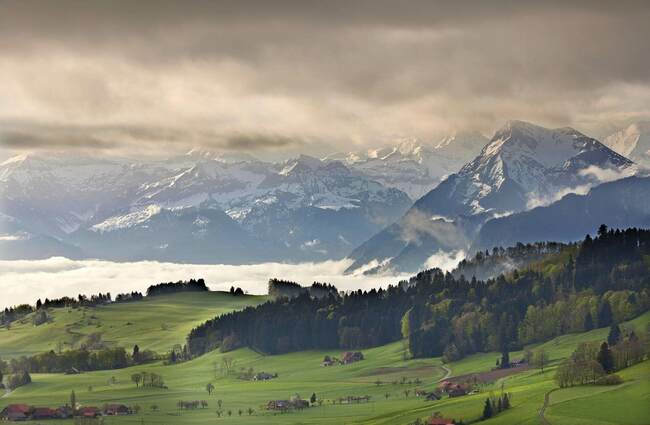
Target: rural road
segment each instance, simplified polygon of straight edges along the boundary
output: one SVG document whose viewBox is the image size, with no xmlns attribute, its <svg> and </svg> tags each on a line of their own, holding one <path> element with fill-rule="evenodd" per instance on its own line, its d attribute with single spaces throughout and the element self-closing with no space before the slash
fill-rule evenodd
<svg viewBox="0 0 650 425">
<path fill-rule="evenodd" d="M 440 378 L 437 382 L 440 382 L 445 380 L 451 377 L 452 372 L 450 368 L 448 366 L 444 365 L 440 366 L 445 370 L 446 373 L 444 377 Z"/>
<path fill-rule="evenodd" d="M 539 412 L 539 416 L 540 420 L 543 425 L 551 425 L 551 424 L 544 415 L 550 401 L 550 394 L 554 391 L 558 389 L 556 388 L 545 393 L 544 398 L 544 403 L 542 407 Z"/>
</svg>

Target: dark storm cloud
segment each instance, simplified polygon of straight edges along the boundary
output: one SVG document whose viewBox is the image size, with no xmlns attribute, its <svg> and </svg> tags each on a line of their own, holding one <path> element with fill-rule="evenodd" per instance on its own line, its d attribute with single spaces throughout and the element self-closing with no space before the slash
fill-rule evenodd
<svg viewBox="0 0 650 425">
<path fill-rule="evenodd" d="M 215 144 L 233 149 L 281 149 L 301 145 L 305 139 L 329 140 L 340 146 L 371 143 L 397 136 L 429 137 L 456 128 L 469 128 L 489 132 L 509 118 L 527 119 L 549 125 L 573 125 L 591 133 L 638 118 L 650 117 L 650 29 L 650 7 L 646 1 L 480 1 L 458 2 L 412 1 L 405 3 L 390 1 L 69 1 L 47 2 L 22 0 L 0 2 L 0 92 L 0 119 L 55 123 L 70 126 L 132 129 L 118 145 L 163 139 L 175 145 L 194 143 Z"/>
<path fill-rule="evenodd" d="M 128 150 L 134 142 L 147 145 L 141 153 L 146 153 L 147 148 L 154 147 L 164 150 L 169 148 L 181 150 L 191 146 L 202 146 L 227 151 L 241 151 L 245 152 L 270 151 L 281 149 L 293 149 L 303 147 L 307 144 L 302 138 L 276 134 L 252 133 L 220 133 L 210 130 L 206 131 L 193 129 L 182 130 L 173 128 L 122 126 L 103 126 L 53 125 L 23 121 L 17 122 L 0 121 L 0 146 L 11 149 L 59 150 L 65 148 L 108 151 L 113 150 Z M 151 152 L 153 156 L 161 153 Z"/>
<path fill-rule="evenodd" d="M 71 148 L 108 149 L 116 147 L 115 143 L 105 140 L 98 139 L 90 132 L 78 129 L 65 129 L 26 125 L 21 129 L 14 129 L 0 128 L 0 146 L 12 149 L 48 149 Z"/>
<path fill-rule="evenodd" d="M 232 150 L 237 150 L 250 151 L 267 148 L 274 148 L 295 147 L 305 144 L 300 138 L 289 137 L 280 135 L 248 134 L 235 134 L 226 137 L 223 147 Z"/>
</svg>

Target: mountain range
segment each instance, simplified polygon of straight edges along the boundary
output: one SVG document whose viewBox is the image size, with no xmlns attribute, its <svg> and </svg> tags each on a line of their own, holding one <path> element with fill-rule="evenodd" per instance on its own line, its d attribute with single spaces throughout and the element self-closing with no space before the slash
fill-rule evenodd
<svg viewBox="0 0 650 425">
<path fill-rule="evenodd" d="M 52 255 L 128 260 L 146 259 L 191 262 L 243 263 L 271 260 L 307 261 L 341 258 L 355 246 L 399 217 L 413 202 L 404 192 L 381 184 L 351 170 L 342 163 L 303 156 L 280 163 L 268 163 L 249 158 L 226 158 L 222 155 L 193 151 L 185 155 L 162 161 L 142 161 L 33 155 L 14 157 L 0 165 L 0 196 L 2 235 L 0 246 L 3 258 L 41 258 Z"/>
<path fill-rule="evenodd" d="M 467 251 L 486 221 L 530 209 L 536 206 L 551 204 L 569 192 L 583 192 L 607 179 L 613 179 L 634 173 L 636 168 L 633 162 L 597 141 L 571 128 L 548 129 L 521 121 L 510 121 L 498 131 L 477 157 L 465 165 L 416 202 L 402 218 L 374 236 L 351 253 L 350 257 L 354 262 L 347 271 L 375 271 L 388 269 L 410 271 L 419 269 L 433 255 L 439 252 Z"/>
<path fill-rule="evenodd" d="M 194 149 L 185 154 L 162 160 L 142 160 L 35 154 L 16 156 L 0 164 L 0 259 L 34 259 L 58 255 L 73 258 L 97 258 L 120 261 L 139 260 L 237 264 L 270 261 L 317 261 L 348 258 L 351 262 L 348 272 L 414 271 L 434 262 L 437 255 L 457 256 L 498 245 L 545 240 L 569 241 L 581 238 L 601 222 L 622 227 L 648 225 L 650 179 L 640 174 L 635 159 L 643 166 L 649 138 L 647 124 L 637 122 L 605 139 L 604 144 L 571 128 L 550 129 L 522 121 L 509 121 L 488 140 L 479 133 L 461 132 L 429 144 L 416 139 L 400 140 L 393 146 L 359 152 L 337 153 L 320 159 L 304 155 L 279 162 L 264 162 L 246 154 L 217 152 Z"/>
<path fill-rule="evenodd" d="M 338 153 L 327 156 L 324 160 L 335 160 L 344 162 L 347 166 L 386 186 L 398 188 L 406 193 L 413 199 L 418 199 L 439 184 L 446 176 L 456 172 L 461 166 L 480 153 L 482 147 L 487 143 L 488 139 L 478 132 L 456 132 L 433 143 L 426 143 L 416 139 L 409 139 L 399 140 L 396 145 L 356 152 Z"/>
</svg>

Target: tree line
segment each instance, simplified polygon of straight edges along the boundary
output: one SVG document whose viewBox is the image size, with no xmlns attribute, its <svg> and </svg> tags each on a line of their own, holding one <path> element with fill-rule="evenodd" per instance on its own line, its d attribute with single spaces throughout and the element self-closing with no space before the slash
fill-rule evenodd
<svg viewBox="0 0 650 425">
<path fill-rule="evenodd" d="M 196 292 L 209 291 L 209 290 L 205 283 L 204 279 L 191 279 L 187 281 L 168 282 L 149 286 L 146 292 L 147 296 L 154 296 L 173 293 L 184 292 Z"/>
<path fill-rule="evenodd" d="M 335 286 L 327 283 L 314 282 L 310 287 L 304 287 L 294 282 L 273 278 L 268 281 L 268 293 L 271 297 L 278 298 L 283 297 L 292 298 L 304 294 L 308 294 L 312 297 L 319 298 L 326 297 L 331 294 L 335 296 L 338 295 L 338 291 Z"/>
<path fill-rule="evenodd" d="M 638 336 L 635 331 L 626 329 L 623 332 L 618 324 L 612 324 L 607 340 L 600 343 L 594 342 L 588 342 L 580 343 L 572 354 L 560 364 L 556 372 L 555 379 L 561 388 L 578 385 L 595 384 L 620 384 L 622 380 L 615 372 L 643 361 L 649 350 L 650 346 L 647 335 Z"/>
<path fill-rule="evenodd" d="M 113 301 L 110 293 L 90 295 L 90 297 L 80 293 L 76 298 L 64 296 L 64 297 L 52 299 L 47 298 L 43 301 L 39 298 L 34 306 L 27 304 L 23 304 L 13 307 L 6 307 L 4 311 L 0 311 L 0 326 L 8 326 L 13 322 L 19 320 L 32 313 L 45 310 L 49 308 L 67 308 L 90 307 L 112 303 L 120 303 L 141 300 L 144 296 L 139 292 L 135 291 L 130 293 L 118 294 Z"/>
<path fill-rule="evenodd" d="M 91 350 L 85 347 L 78 349 L 66 350 L 58 353 L 53 350 L 31 356 L 22 356 L 18 358 L 12 358 L 8 362 L 0 361 L 0 371 L 7 371 L 16 374 L 25 372 L 36 373 L 76 373 L 84 371 L 119 369 L 134 365 L 143 364 L 156 360 L 158 356 L 151 350 L 140 350 L 136 344 L 131 354 L 123 347 L 105 347 L 95 350 Z"/>
<path fill-rule="evenodd" d="M 438 269 L 426 270 L 399 284 L 384 289 L 360 290 L 343 294 L 333 291 L 319 299 L 302 290 L 294 297 L 284 296 L 257 306 L 215 317 L 192 330 L 186 340 L 190 355 L 195 356 L 217 348 L 225 351 L 245 346 L 270 354 L 312 349 L 352 349 L 380 345 L 404 339 L 412 357 L 428 357 L 448 354 L 458 358 L 471 353 L 494 350 L 504 352 L 521 348 L 525 344 L 572 332 L 579 332 L 630 319 L 648 310 L 650 306 L 650 269 L 644 258 L 650 254 L 650 231 L 641 229 L 611 230 L 602 225 L 594 239 L 589 236 L 576 245 L 542 245 L 549 251 L 547 255 L 523 268 L 482 281 L 462 275 L 455 277 Z M 271 281 L 268 287 L 297 289 L 294 282 Z"/>
</svg>

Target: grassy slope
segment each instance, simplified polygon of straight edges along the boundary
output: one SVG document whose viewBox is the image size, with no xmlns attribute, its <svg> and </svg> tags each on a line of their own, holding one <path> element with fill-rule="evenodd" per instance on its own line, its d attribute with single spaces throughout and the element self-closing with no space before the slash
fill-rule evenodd
<svg viewBox="0 0 650 425">
<path fill-rule="evenodd" d="M 559 390 L 551 394 L 550 403 L 547 413 L 548 419 L 553 423 L 581 424 L 608 425 L 638 425 L 650 423 L 650 362 L 647 361 L 619 372 L 625 381 L 623 385 L 610 387 L 577 387 Z"/>
<path fill-rule="evenodd" d="M 219 314 L 265 301 L 267 297 L 245 296 L 234 297 L 224 292 L 211 292 L 207 293 L 184 293 L 146 298 L 142 301 L 109 305 L 91 308 L 70 308 L 48 309 L 53 320 L 49 323 L 36 327 L 32 325 L 31 315 L 17 323 L 12 324 L 10 330 L 0 327 L 0 357 L 7 358 L 44 352 L 50 350 L 57 350 L 59 345 L 64 349 L 76 347 L 91 333 L 101 333 L 103 340 L 109 343 L 129 348 L 136 344 L 142 349 L 149 349 L 162 353 L 169 351 L 174 344 L 183 343 L 190 330 L 195 326 Z"/>
<path fill-rule="evenodd" d="M 108 418 L 107 424 L 178 424 L 238 423 L 244 424 L 348 424 L 385 425 L 403 424 L 438 410 L 446 416 L 472 420 L 480 415 L 487 391 L 499 391 L 501 381 L 485 388 L 482 394 L 427 403 L 412 396 L 406 398 L 402 390 L 417 387 L 431 389 L 444 373 L 439 359 L 403 361 L 402 343 L 394 344 L 363 351 L 367 359 L 352 365 L 323 368 L 318 365 L 325 354 L 338 355 L 338 352 L 305 352 L 274 356 L 263 356 L 246 349 L 226 354 L 214 352 L 183 364 L 168 367 L 158 364 L 119 370 L 88 373 L 76 376 L 54 375 L 33 375 L 34 384 L 19 389 L 6 398 L 0 399 L 0 407 L 12 402 L 27 402 L 31 404 L 55 406 L 65 403 L 71 390 L 75 389 L 79 401 L 87 405 L 98 405 L 112 401 L 142 405 L 144 412 L 138 417 Z M 553 392 L 547 415 L 552 424 L 609 424 L 613 418 L 624 417 L 624 424 L 642 424 L 648 422 L 648 362 L 622 372 L 626 382 L 620 387 L 580 387 Z M 553 362 L 543 374 L 537 369 L 506 377 L 502 381 L 505 389 L 513 394 L 513 408 L 484 424 L 539 424 L 537 413 L 542 404 L 545 393 L 556 387 L 552 380 L 556 363 L 571 352 L 580 341 L 601 340 L 607 335 L 607 329 L 599 329 L 587 333 L 560 337 L 543 344 Z M 285 399 L 296 393 L 307 399 L 314 392 L 326 401 L 323 406 L 292 414 L 275 415 L 262 411 L 261 406 L 271 399 Z M 257 371 L 277 372 L 280 378 L 267 382 L 251 382 L 238 380 L 232 377 L 215 376 L 214 367 L 225 355 L 237 360 L 236 369 L 252 367 Z M 497 352 L 471 356 L 451 365 L 454 375 L 490 370 L 497 356 Z M 129 376 L 136 371 L 148 371 L 162 374 L 170 390 L 136 389 Z M 151 342 L 149 346 L 167 346 L 184 336 L 179 330 L 159 331 L 161 319 L 153 317 L 137 320 L 128 316 L 135 326 L 145 326 L 145 322 L 158 320 L 150 328 L 157 336 L 146 335 L 147 341 L 164 336 L 165 343 Z M 180 400 L 208 400 L 210 408 L 177 415 L 176 402 Z M 347 395 L 372 395 L 372 403 L 354 405 L 331 405 L 329 400 Z M 233 417 L 217 418 L 215 412 L 218 398 L 223 400 L 224 409 L 233 411 Z M 424 382 L 420 385 L 392 385 L 391 381 L 398 380 L 403 376 L 412 379 L 418 377 Z M 650 321 L 650 312 L 632 321 L 639 330 Z M 236 410 L 251 407 L 257 412 L 252 416 L 238 417 Z M 175 311 L 189 311 L 180 299 L 173 297 Z M 212 396 L 208 396 L 204 388 L 209 381 L 217 387 Z M 119 340 L 140 343 L 136 332 Z M 214 299 L 223 301 L 220 308 L 226 308 L 228 297 L 221 294 Z M 161 411 L 154 413 L 148 408 L 155 403 Z M 113 306 L 85 312 L 100 317 L 95 311 L 112 308 Z M 36 347 L 26 346 L 20 350 L 39 351 Z M 135 312 L 142 310 L 134 304 L 130 307 Z M 378 379 L 386 383 L 380 386 L 373 384 Z M 593 405 L 609 412 L 601 414 Z M 10 353 L 4 340 L 0 345 Z M 115 376 L 117 384 L 108 383 Z M 383 395 L 387 393 L 391 394 L 388 400 Z M 193 303 L 202 303 L 194 298 Z"/>
</svg>

